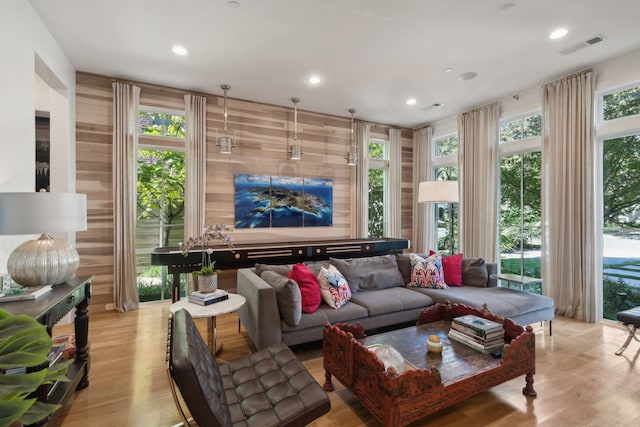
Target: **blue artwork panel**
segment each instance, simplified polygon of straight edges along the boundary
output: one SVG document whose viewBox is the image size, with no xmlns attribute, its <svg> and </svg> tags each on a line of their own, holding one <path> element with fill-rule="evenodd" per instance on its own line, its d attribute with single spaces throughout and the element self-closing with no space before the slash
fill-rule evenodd
<svg viewBox="0 0 640 427">
<path fill-rule="evenodd" d="M 272 227 L 302 227 L 303 223 L 304 201 L 303 178 L 287 177 L 272 177 L 271 182 L 271 205 Z"/>
<path fill-rule="evenodd" d="M 271 206 L 270 202 L 271 178 L 268 176 L 244 174 L 235 174 L 235 228 L 255 228 L 270 227 L 271 223 Z"/>
<path fill-rule="evenodd" d="M 333 195 L 332 180 L 319 178 L 304 178 L 304 226 L 332 226 L 332 203 Z"/>
</svg>

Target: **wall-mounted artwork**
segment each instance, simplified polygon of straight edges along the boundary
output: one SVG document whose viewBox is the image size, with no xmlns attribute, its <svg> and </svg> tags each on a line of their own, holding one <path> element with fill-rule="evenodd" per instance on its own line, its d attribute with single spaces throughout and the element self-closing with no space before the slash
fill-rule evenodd
<svg viewBox="0 0 640 427">
<path fill-rule="evenodd" d="M 332 210 L 333 184 L 331 179 L 312 178 L 274 177 L 261 175 L 235 174 L 235 228 L 242 228 L 324 226 L 332 226 Z"/>
</svg>

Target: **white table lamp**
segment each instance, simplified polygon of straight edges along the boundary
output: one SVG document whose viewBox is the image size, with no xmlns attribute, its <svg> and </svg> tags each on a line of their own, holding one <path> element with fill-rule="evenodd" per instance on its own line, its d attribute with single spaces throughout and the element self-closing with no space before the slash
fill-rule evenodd
<svg viewBox="0 0 640 427">
<path fill-rule="evenodd" d="M 36 286 L 60 284 L 70 279 L 79 266 L 79 256 L 77 250 L 67 242 L 61 239 L 54 239 L 49 233 L 87 230 L 86 194 L 66 193 L 34 192 L 25 193 L 17 192 L 0 193 L 0 235 L 41 234 L 39 238 L 25 242 L 16 248 L 8 258 L 7 269 L 13 280 L 22 286 Z"/>
</svg>

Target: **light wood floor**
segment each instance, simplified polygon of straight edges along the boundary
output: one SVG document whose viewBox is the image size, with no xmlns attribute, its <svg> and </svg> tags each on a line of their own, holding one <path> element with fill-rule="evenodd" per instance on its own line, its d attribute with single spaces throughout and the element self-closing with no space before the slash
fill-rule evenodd
<svg viewBox="0 0 640 427">
<path fill-rule="evenodd" d="M 640 343 L 633 342 L 622 356 L 613 355 L 627 335 L 621 326 L 612 324 L 589 324 L 558 317 L 553 323 L 554 336 L 548 336 L 548 328 L 536 327 L 536 371 L 534 386 L 538 393 L 538 398 L 527 398 L 521 394 L 524 378 L 515 379 L 440 412 L 415 425 L 475 427 L 486 426 L 640 426 Z M 171 397 L 165 366 L 168 303 L 145 304 L 140 310 L 126 313 L 109 312 L 90 316 L 91 361 L 90 386 L 79 392 L 62 423 L 64 427 L 107 426 L 173 426 L 181 421 Z M 330 393 L 332 409 L 329 413 L 315 422 L 312 426 L 380 426 L 337 380 L 336 391 Z M 229 314 L 218 318 L 218 337 L 225 343 L 220 357 L 230 360 L 252 352 L 252 347 L 245 331 L 238 333 L 237 315 Z M 324 379 L 320 346 L 293 348 L 318 382 L 322 384 Z M 57 326 L 53 333 L 64 333 L 70 331 L 70 326 Z M 198 325 L 202 333 L 206 333 L 206 321 L 198 318 Z"/>
</svg>

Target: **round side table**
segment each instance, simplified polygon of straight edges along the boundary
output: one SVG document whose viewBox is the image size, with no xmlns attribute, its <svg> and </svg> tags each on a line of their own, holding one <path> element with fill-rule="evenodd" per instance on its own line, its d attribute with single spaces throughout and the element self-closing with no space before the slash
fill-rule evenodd
<svg viewBox="0 0 640 427">
<path fill-rule="evenodd" d="M 182 299 L 170 305 L 169 310 L 172 314 L 183 308 L 189 312 L 193 318 L 207 318 L 207 342 L 212 355 L 216 355 L 222 349 L 222 344 L 218 349 L 217 344 L 216 316 L 231 313 L 236 311 L 245 304 L 246 300 L 243 296 L 235 294 L 229 293 L 229 299 L 221 301 L 205 306 L 189 302 L 187 298 Z"/>
</svg>

